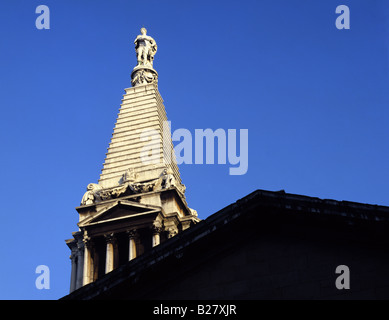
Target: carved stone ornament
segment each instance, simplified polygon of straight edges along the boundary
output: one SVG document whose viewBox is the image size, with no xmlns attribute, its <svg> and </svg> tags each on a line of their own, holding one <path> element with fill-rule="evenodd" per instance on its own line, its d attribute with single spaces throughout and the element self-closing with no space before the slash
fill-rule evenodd
<svg viewBox="0 0 389 320">
<path fill-rule="evenodd" d="M 169 167 L 167 168 L 165 168 L 160 175 L 160 176 L 156 182 L 155 189 L 157 190 L 170 188 L 172 186 L 176 186 L 176 180 L 173 174 L 173 172 L 171 168 Z"/>
<path fill-rule="evenodd" d="M 138 236 L 137 229 L 129 229 L 131 230 L 127 230 L 126 233 L 130 239 L 134 239 Z"/>
<path fill-rule="evenodd" d="M 153 234 L 160 234 L 163 230 L 162 226 L 159 224 L 153 224 L 151 228 Z"/>
<path fill-rule="evenodd" d="M 120 179 L 119 184 L 121 184 L 127 182 L 131 183 L 135 181 L 137 177 L 137 175 L 134 169 L 132 168 L 128 168 L 127 170 L 122 176 L 121 181 Z"/>
<path fill-rule="evenodd" d="M 99 191 L 103 189 L 102 188 L 100 185 L 92 183 L 91 183 L 89 184 L 88 184 L 86 193 L 83 196 L 81 201 L 81 205 L 87 205 L 92 204 L 99 200 L 100 200 Z"/>
<path fill-rule="evenodd" d="M 88 236 L 87 232 L 85 232 L 83 236 L 83 240 L 84 246 L 88 247 L 89 249 L 93 244 L 93 239 L 90 239 L 92 238 Z"/>
<path fill-rule="evenodd" d="M 115 235 L 114 233 L 107 233 L 109 234 L 104 234 L 104 236 L 106 243 L 112 243 L 112 245 L 115 241 L 116 240 Z"/>
<path fill-rule="evenodd" d="M 158 79 L 158 75 L 155 70 L 147 69 L 143 68 L 140 70 L 134 70 L 132 74 L 132 78 L 131 82 L 132 86 L 134 86 L 153 83 L 157 83 Z"/>
<path fill-rule="evenodd" d="M 118 183 L 118 185 L 113 187 L 103 189 L 100 185 L 92 183 L 88 184 L 87 191 L 82 198 L 81 205 L 89 205 L 104 201 L 129 195 L 167 189 L 174 186 L 182 193 L 186 192 L 184 184 L 178 184 L 170 167 L 166 167 L 162 172 L 158 178 L 147 182 L 136 182 L 137 175 L 135 171 L 131 168 L 124 172 Z"/>
<path fill-rule="evenodd" d="M 176 228 L 170 227 L 166 230 L 168 233 L 168 237 L 169 239 L 173 237 L 178 234 L 178 230 Z"/>
<path fill-rule="evenodd" d="M 197 211 L 194 209 L 190 208 L 190 211 L 192 215 L 197 217 L 198 215 Z"/>
<path fill-rule="evenodd" d="M 114 187 L 103 189 L 99 185 L 99 189 L 95 188 L 94 190 L 88 190 L 84 195 L 81 202 L 81 205 L 89 205 L 103 201 L 114 199 L 124 196 L 129 195 L 140 193 L 153 191 L 154 189 L 155 181 L 147 183 L 135 183 L 125 182 L 120 185 Z"/>
</svg>

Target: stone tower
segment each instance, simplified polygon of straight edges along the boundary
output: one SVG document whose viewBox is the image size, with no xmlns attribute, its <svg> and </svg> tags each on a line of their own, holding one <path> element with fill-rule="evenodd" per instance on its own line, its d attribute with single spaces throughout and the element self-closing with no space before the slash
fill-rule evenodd
<svg viewBox="0 0 389 320">
<path fill-rule="evenodd" d="M 83 195 L 80 206 L 76 207 L 79 215 L 78 231 L 73 233 L 73 239 L 65 240 L 71 251 L 71 279 L 70 292 L 96 280 L 112 270 L 147 251 L 161 242 L 165 241 L 199 221 L 196 211 L 188 207 L 185 197 L 185 187 L 181 181 L 179 170 L 175 160 L 170 130 L 163 101 L 158 91 L 158 74 L 153 67 L 154 56 L 157 50 L 157 45 L 153 38 L 147 35 L 147 30 L 143 27 L 134 42 L 137 59 L 137 64 L 131 74 L 131 88 L 126 88 L 108 149 L 100 178 L 97 183 L 88 184 L 86 193 Z"/>
</svg>

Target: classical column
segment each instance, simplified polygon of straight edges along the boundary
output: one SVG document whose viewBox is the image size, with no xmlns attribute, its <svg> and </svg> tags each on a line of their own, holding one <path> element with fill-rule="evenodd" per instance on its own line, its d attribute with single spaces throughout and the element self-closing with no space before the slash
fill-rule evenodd
<svg viewBox="0 0 389 320">
<path fill-rule="evenodd" d="M 75 289 L 82 287 L 83 283 L 83 276 L 84 256 L 84 243 L 81 238 L 77 243 L 77 270 L 76 281 L 76 285 Z"/>
<path fill-rule="evenodd" d="M 136 258 L 136 242 L 135 244 L 136 230 L 134 229 L 132 230 L 128 230 L 127 232 L 129 239 L 129 261 L 135 258 Z"/>
<path fill-rule="evenodd" d="M 83 285 L 86 285 L 92 282 L 93 276 L 92 271 L 93 273 L 93 262 L 91 253 L 92 249 L 92 247 L 91 238 L 86 235 L 84 235 L 84 240 L 83 238 L 84 244 L 84 258 L 83 279 Z"/>
<path fill-rule="evenodd" d="M 71 263 L 71 277 L 70 292 L 73 292 L 75 289 L 76 291 L 76 286 L 77 268 L 77 249 L 76 245 L 74 245 L 71 250 L 71 257 L 70 255 Z"/>
<path fill-rule="evenodd" d="M 159 226 L 153 225 L 152 230 L 152 247 L 154 247 L 160 244 L 160 233 L 162 230 L 163 229 Z"/>
<path fill-rule="evenodd" d="M 106 256 L 105 273 L 107 273 L 113 270 L 114 268 L 114 234 L 112 233 L 105 235 L 106 245 Z"/>
</svg>

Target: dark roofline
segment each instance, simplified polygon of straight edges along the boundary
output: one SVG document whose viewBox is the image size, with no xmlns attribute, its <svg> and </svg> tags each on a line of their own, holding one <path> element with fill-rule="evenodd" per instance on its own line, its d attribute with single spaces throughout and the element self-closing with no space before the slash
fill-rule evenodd
<svg viewBox="0 0 389 320">
<path fill-rule="evenodd" d="M 385 206 L 357 203 L 358 202 L 340 201 L 285 193 L 283 190 L 275 191 L 257 190 L 222 209 L 163 243 L 133 260 L 105 275 L 96 281 L 80 288 L 61 299 L 91 299 L 96 298 L 131 278 L 135 281 L 138 276 L 147 269 L 156 265 L 164 260 L 178 255 L 186 248 L 243 216 L 249 215 L 270 216 L 268 210 L 275 214 L 279 212 L 295 217 L 314 219 L 323 219 L 328 221 L 339 220 L 348 225 L 358 224 L 371 225 L 375 226 L 389 221 L 389 207 Z"/>
</svg>

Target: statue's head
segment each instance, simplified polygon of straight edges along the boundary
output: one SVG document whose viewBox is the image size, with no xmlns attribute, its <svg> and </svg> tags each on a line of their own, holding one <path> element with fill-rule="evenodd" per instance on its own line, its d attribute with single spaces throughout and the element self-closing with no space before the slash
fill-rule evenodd
<svg viewBox="0 0 389 320">
<path fill-rule="evenodd" d="M 142 35 L 146 35 L 147 31 L 147 29 L 143 27 L 140 29 Z"/>
</svg>

